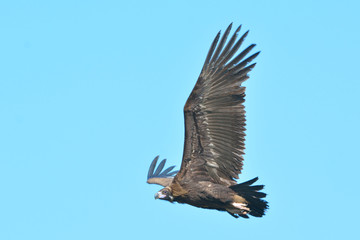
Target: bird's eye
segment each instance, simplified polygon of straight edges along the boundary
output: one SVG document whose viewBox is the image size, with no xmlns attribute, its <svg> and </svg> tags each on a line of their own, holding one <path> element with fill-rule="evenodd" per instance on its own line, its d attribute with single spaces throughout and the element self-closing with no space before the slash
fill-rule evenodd
<svg viewBox="0 0 360 240">
<path fill-rule="evenodd" d="M 167 191 L 163 191 L 163 194 L 167 194 L 169 192 Z"/>
</svg>

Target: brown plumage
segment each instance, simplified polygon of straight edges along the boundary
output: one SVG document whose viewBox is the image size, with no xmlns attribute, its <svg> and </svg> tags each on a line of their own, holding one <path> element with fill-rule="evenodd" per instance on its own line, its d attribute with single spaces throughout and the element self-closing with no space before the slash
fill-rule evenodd
<svg viewBox="0 0 360 240">
<path fill-rule="evenodd" d="M 184 107 L 185 127 L 185 140 L 183 157 L 180 170 L 171 172 L 174 166 L 162 171 L 166 160 L 163 160 L 155 170 L 158 158 L 157 156 L 150 166 L 147 182 L 161 185 L 165 187 L 156 194 L 154 198 L 188 204 L 198 207 L 226 211 L 233 216 L 248 218 L 248 214 L 258 217 L 262 217 L 268 206 L 266 201 L 262 199 L 267 195 L 258 191 L 263 189 L 263 185 L 252 185 L 258 178 L 239 184 L 235 180 L 241 172 L 243 164 L 245 133 L 245 112 L 244 108 L 245 88 L 241 84 L 249 78 L 248 74 L 256 64 L 249 64 L 260 52 L 245 57 L 255 47 L 254 43 L 238 54 L 236 54 L 249 31 L 246 32 L 236 41 L 241 25 L 226 44 L 232 25 L 231 23 L 221 38 L 219 32 L 213 41 L 199 77 Z"/>
</svg>

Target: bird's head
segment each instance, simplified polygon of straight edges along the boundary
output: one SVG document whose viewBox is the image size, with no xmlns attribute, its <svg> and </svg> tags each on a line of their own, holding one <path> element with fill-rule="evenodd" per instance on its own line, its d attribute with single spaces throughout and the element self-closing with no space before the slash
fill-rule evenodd
<svg viewBox="0 0 360 240">
<path fill-rule="evenodd" d="M 155 199 L 167 200 L 168 201 L 172 202 L 174 198 L 172 195 L 172 192 L 170 188 L 168 187 L 166 187 L 162 189 L 156 193 L 154 197 L 155 197 Z"/>
</svg>

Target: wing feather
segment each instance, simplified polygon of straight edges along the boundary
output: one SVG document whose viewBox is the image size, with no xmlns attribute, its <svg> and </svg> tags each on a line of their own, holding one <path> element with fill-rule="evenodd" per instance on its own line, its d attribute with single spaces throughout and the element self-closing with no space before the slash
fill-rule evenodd
<svg viewBox="0 0 360 240">
<path fill-rule="evenodd" d="M 156 184 L 164 186 L 164 187 L 169 186 L 172 181 L 174 177 L 174 175 L 179 171 L 172 171 L 175 167 L 176 166 L 171 166 L 166 169 L 162 171 L 166 163 L 166 159 L 163 159 L 160 163 L 156 169 L 156 167 L 159 156 L 156 156 L 150 165 L 148 172 L 147 181 L 147 183 L 152 184 Z"/>
<path fill-rule="evenodd" d="M 228 59 L 230 59 L 240 46 L 241 42 L 239 45 L 238 41 L 234 47 L 233 46 L 234 42 L 235 42 L 239 32 L 241 28 L 241 24 L 236 30 L 235 32 L 231 38 L 222 52 L 220 56 L 216 62 L 216 64 L 220 64 L 223 62 L 227 62 Z"/>
<path fill-rule="evenodd" d="M 212 55 L 212 60 L 213 62 L 217 60 L 220 53 L 226 41 L 231 29 L 232 25 L 232 23 L 231 23 L 226 30 L 219 43 L 213 56 Z"/>
<path fill-rule="evenodd" d="M 156 156 L 152 162 L 149 168 L 147 177 L 148 179 L 151 178 L 152 174 L 153 175 L 157 162 L 159 158 L 159 156 Z"/>
<path fill-rule="evenodd" d="M 165 159 L 161 161 L 156 170 L 154 174 L 155 175 L 157 175 L 158 176 L 161 172 L 165 165 L 166 161 L 166 159 Z"/>
<path fill-rule="evenodd" d="M 245 110 L 243 104 L 245 100 L 245 87 L 240 85 L 249 78 L 248 73 L 254 68 L 255 64 L 250 63 L 258 56 L 259 52 L 246 57 L 251 50 L 256 46 L 252 44 L 239 53 L 237 53 L 249 31 L 245 32 L 236 42 L 241 26 L 239 26 L 226 44 L 232 25 L 231 23 L 220 40 L 220 31 L 216 36 L 211 45 L 203 67 L 197 82 L 186 103 L 184 108 L 185 126 L 185 139 L 183 160 L 179 173 L 175 176 L 178 180 L 187 181 L 188 179 L 207 180 L 226 185 L 234 185 L 242 169 L 245 144 Z"/>
</svg>

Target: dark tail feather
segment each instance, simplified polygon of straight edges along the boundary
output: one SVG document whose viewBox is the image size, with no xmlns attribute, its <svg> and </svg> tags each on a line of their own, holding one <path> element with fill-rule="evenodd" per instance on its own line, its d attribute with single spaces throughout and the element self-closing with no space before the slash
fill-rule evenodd
<svg viewBox="0 0 360 240">
<path fill-rule="evenodd" d="M 262 192 L 258 192 L 264 188 L 264 185 L 256 185 L 252 186 L 252 184 L 256 182 L 259 178 L 257 177 L 253 179 L 240 184 L 234 185 L 229 187 L 233 190 L 239 195 L 243 197 L 247 200 L 249 209 L 251 210 L 249 214 L 256 217 L 262 217 L 265 213 L 266 209 L 268 209 L 268 202 L 260 198 L 265 198 L 266 194 Z"/>
</svg>

